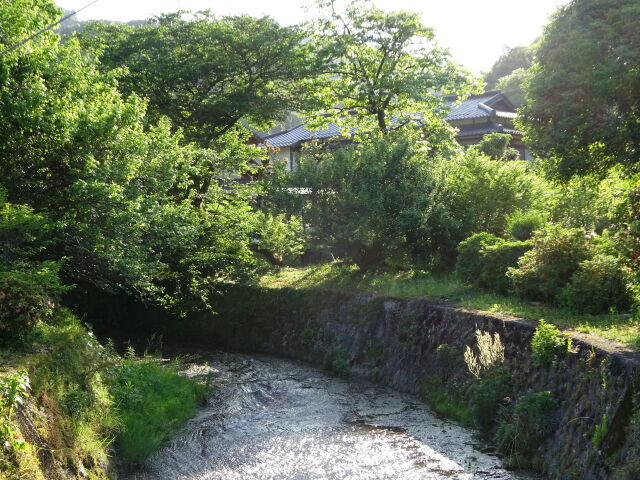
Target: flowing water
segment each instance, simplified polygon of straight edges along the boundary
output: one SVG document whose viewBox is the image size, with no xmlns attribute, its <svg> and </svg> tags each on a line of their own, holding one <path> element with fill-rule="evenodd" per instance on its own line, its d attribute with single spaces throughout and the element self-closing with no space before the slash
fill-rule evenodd
<svg viewBox="0 0 640 480">
<path fill-rule="evenodd" d="M 368 382 L 335 378 L 318 369 L 293 361 L 273 357 L 220 353 L 197 355 L 196 360 L 188 363 L 188 374 L 193 376 L 210 375 L 219 387 L 196 417 L 183 426 L 173 439 L 151 458 L 144 469 L 122 475 L 129 480 L 286 480 L 461 479 L 518 479 L 531 478 L 505 471 L 496 457 L 482 452 L 482 445 L 471 432 L 435 416 L 415 397 L 398 393 Z"/>
</svg>

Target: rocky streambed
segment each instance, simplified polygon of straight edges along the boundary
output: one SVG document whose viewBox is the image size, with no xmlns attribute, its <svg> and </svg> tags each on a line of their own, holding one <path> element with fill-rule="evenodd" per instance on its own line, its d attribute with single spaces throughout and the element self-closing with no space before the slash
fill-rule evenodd
<svg viewBox="0 0 640 480">
<path fill-rule="evenodd" d="M 533 478 L 503 470 L 498 457 L 492 454 L 472 432 L 436 416 L 414 396 L 399 393 L 366 381 L 341 378 L 302 363 L 275 357 L 215 352 L 198 354 L 187 363 L 187 375 L 208 376 L 217 385 L 207 403 L 196 417 L 183 426 L 175 437 L 152 457 L 142 470 L 122 473 L 121 477 L 131 480 L 172 479 L 206 480 L 295 479 L 303 480 L 428 479 L 516 479 Z"/>
</svg>

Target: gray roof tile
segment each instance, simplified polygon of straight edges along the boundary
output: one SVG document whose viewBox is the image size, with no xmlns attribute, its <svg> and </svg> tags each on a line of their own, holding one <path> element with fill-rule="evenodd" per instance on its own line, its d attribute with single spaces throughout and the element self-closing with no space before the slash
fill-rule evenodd
<svg viewBox="0 0 640 480">
<path fill-rule="evenodd" d="M 507 105 L 511 105 L 499 91 L 491 91 L 482 94 L 469 97 L 456 106 L 453 97 L 449 97 L 450 101 L 448 105 L 451 110 L 445 119 L 451 123 L 457 120 L 468 119 L 490 118 L 494 116 L 501 118 L 512 119 L 518 116 L 514 111 L 495 110 L 490 106 L 497 103 L 501 100 L 506 100 Z M 341 136 L 339 127 L 331 122 L 325 129 L 317 130 L 310 130 L 303 124 L 286 131 L 262 137 L 263 143 L 269 146 L 282 148 L 295 146 L 303 142 L 315 139 L 321 139 L 337 137 Z M 489 129 L 486 133 L 497 131 L 496 129 Z M 487 130 L 488 126 L 479 127 Z M 512 130 L 516 134 L 520 132 Z"/>
</svg>

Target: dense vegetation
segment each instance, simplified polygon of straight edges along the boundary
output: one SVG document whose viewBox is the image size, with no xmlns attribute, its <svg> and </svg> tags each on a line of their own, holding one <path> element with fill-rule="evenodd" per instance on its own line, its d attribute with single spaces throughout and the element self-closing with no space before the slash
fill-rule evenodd
<svg viewBox="0 0 640 480">
<path fill-rule="evenodd" d="M 448 93 L 463 97 L 481 90 L 481 82 L 454 62 L 415 13 L 386 13 L 366 3 L 352 2 L 341 12 L 332 1 L 319 1 L 319 19 L 305 25 L 284 28 L 271 18 L 217 17 L 209 12 L 168 14 L 136 25 L 85 24 L 81 33 L 64 39 L 50 30 L 0 57 L 0 348 L 26 356 L 35 395 L 75 417 L 64 440 L 77 446 L 78 461 L 100 462 L 114 436 L 125 461 L 138 462 L 163 440 L 172 425 L 188 417 L 202 393 L 201 388 L 150 361 L 139 363 L 104 350 L 64 307 L 67 292 L 100 291 L 124 295 L 165 308 L 180 316 L 213 310 L 214 299 L 233 286 L 254 282 L 275 266 L 334 261 L 357 265 L 359 280 L 403 271 L 412 276 L 443 274 L 462 284 L 524 304 L 583 314 L 635 314 L 635 330 L 640 302 L 640 177 L 638 159 L 637 31 L 628 23 L 637 16 L 637 3 L 606 0 L 577 0 L 558 11 L 536 46 L 511 50 L 491 73 L 493 83 L 509 75 L 526 76 L 522 124 L 538 160 L 516 160 L 507 135 L 490 135 L 479 145 L 461 150 L 446 119 Z M 287 173 L 281 164 L 269 165 L 266 150 L 254 145 L 251 128 L 268 128 L 294 111 L 304 114 L 315 126 L 334 120 L 356 140 L 309 144 L 296 172 Z M 5 50 L 62 15 L 52 0 L 18 0 L 0 3 L 0 50 Z M 20 465 L 20 443 L 11 424 L 15 406 L 2 406 L 0 438 L 8 442 L 0 457 L 5 464 Z M 27 393 L 25 374 L 14 371 L 5 385 L 13 400 Z M 541 396 L 524 401 L 504 423 L 511 424 L 547 400 Z M 145 417 L 139 408 L 143 401 L 153 405 L 153 419 Z M 178 409 L 173 402 L 178 395 L 191 399 Z M 513 436 L 505 425 L 500 441 L 510 442 Z"/>
</svg>

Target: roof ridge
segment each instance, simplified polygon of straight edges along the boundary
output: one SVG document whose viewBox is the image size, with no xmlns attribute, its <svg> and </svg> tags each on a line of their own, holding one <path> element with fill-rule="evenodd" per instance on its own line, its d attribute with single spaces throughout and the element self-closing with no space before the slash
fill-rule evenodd
<svg viewBox="0 0 640 480">
<path fill-rule="evenodd" d="M 304 122 L 302 123 L 289 129 L 278 132 L 261 137 L 262 140 L 266 140 L 273 137 L 291 132 L 296 129 L 304 126 L 308 122 Z"/>
</svg>

